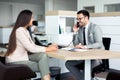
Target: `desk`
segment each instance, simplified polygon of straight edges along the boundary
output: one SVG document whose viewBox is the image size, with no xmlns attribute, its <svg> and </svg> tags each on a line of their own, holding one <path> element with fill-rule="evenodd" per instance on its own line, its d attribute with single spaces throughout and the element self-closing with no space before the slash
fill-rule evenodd
<svg viewBox="0 0 120 80">
<path fill-rule="evenodd" d="M 116 58 L 120 58 L 120 52 L 115 51 L 111 51 L 98 49 L 90 49 L 90 50 L 78 52 L 73 52 L 65 50 L 60 50 L 52 52 L 47 52 L 48 56 L 53 57 L 58 59 L 67 60 L 85 60 L 85 80 L 91 80 L 91 62 L 89 62 L 93 59 L 103 59 Z"/>
</svg>

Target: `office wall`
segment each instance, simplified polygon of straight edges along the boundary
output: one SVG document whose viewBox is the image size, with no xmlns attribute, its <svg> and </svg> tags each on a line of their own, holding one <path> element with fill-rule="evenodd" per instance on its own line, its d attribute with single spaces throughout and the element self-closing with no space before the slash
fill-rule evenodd
<svg viewBox="0 0 120 80">
<path fill-rule="evenodd" d="M 43 15 L 44 17 L 44 14 L 42 6 L 38 5 L 29 4 L 25 4 L 15 3 L 14 5 L 13 3 L 12 11 L 13 21 L 14 23 L 20 11 L 25 10 L 23 9 L 28 9 L 32 11 L 34 15 L 34 18 L 35 20 L 39 18 L 38 17 L 39 15 Z"/>
<path fill-rule="evenodd" d="M 76 11 L 77 9 L 77 0 L 68 0 L 70 1 L 66 0 L 54 0 L 53 10 L 69 10 Z"/>
<path fill-rule="evenodd" d="M 120 0 L 89 0 L 91 1 L 85 0 L 76 0 L 78 1 L 77 4 L 77 10 L 83 9 L 84 6 L 95 6 L 95 13 L 104 12 L 104 5 L 109 4 L 120 3 Z"/>
<path fill-rule="evenodd" d="M 8 2 L 10 3 L 6 2 L 0 2 L 0 19 L 1 17 L 0 22 L 0 26 L 10 26 L 15 23 L 15 21 L 20 11 L 26 9 L 30 9 L 32 12 L 33 10 L 34 18 L 37 19 L 39 15 L 40 16 L 44 16 L 44 10 L 43 6 L 39 5 L 32 4 L 20 3 L 12 3 Z"/>
<path fill-rule="evenodd" d="M 120 38 L 120 16 L 107 16 L 109 17 L 105 16 L 103 17 L 92 17 L 90 18 L 91 22 L 95 23 L 99 26 L 101 27 L 103 34 L 104 37 L 110 37 L 111 39 L 110 50 L 113 51 L 120 51 L 120 40 L 119 42 Z M 120 59 L 109 59 L 110 68 L 120 70 Z"/>
<path fill-rule="evenodd" d="M 77 0 L 68 0 L 70 1 L 66 0 L 45 0 L 45 12 L 49 11 L 58 10 L 67 10 L 76 11 L 77 9 Z"/>
<path fill-rule="evenodd" d="M 6 26 L 11 24 L 12 15 L 11 12 L 12 14 L 11 8 L 12 10 L 12 5 L 8 4 L 1 4 L 0 2 L 0 26 Z"/>
<path fill-rule="evenodd" d="M 47 8 L 47 10 L 69 10 L 76 11 L 77 9 L 77 0 L 68 0 L 70 1 L 66 0 L 44 0 L 47 2 L 44 4 L 39 4 L 41 5 L 29 3 L 30 4 L 26 3 L 8 2 L 0 2 L 0 18 L 1 18 L 0 22 L 0 26 L 9 26 L 13 24 L 14 24 L 14 23 L 19 12 L 24 9 L 29 9 L 33 11 L 35 15 L 35 19 L 37 19 L 38 16 L 43 18 L 44 21 L 45 11 L 46 9 L 44 8 Z M 3 18 L 4 20 L 4 21 L 2 20 Z"/>
</svg>

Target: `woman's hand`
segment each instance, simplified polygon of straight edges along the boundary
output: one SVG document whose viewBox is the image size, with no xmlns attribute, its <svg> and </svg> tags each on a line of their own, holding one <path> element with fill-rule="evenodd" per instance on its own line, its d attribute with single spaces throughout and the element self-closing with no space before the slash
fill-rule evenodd
<svg viewBox="0 0 120 80">
<path fill-rule="evenodd" d="M 48 45 L 50 46 L 46 47 L 46 52 L 54 51 L 58 50 L 58 46 L 55 44 L 51 44 L 53 45 Z"/>
</svg>

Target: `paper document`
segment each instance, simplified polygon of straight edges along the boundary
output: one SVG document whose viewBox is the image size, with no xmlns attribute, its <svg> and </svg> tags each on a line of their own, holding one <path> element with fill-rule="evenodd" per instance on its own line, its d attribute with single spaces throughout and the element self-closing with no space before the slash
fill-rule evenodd
<svg viewBox="0 0 120 80">
<path fill-rule="evenodd" d="M 60 49 L 71 51 L 75 51 L 79 52 L 83 51 L 87 51 L 87 49 L 81 49 L 70 47 L 64 47 L 66 48 L 62 48 Z"/>
</svg>

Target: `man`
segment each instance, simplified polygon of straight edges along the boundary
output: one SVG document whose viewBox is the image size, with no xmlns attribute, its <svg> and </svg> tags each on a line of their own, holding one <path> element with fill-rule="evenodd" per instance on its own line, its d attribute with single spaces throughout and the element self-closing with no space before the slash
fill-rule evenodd
<svg viewBox="0 0 120 80">
<path fill-rule="evenodd" d="M 85 10 L 81 10 L 77 12 L 77 22 L 80 24 L 76 24 L 73 26 L 73 30 L 75 34 L 73 36 L 73 44 L 75 48 L 85 49 L 94 48 L 100 49 L 104 49 L 102 42 L 102 32 L 101 30 L 97 25 L 90 22 L 89 19 L 90 15 L 89 17 L 89 12 Z M 65 65 L 66 65 L 67 69 L 75 76 L 77 80 L 84 80 L 84 74 L 80 72 L 81 69 L 84 70 L 84 60 L 72 60 L 74 61 L 70 60 L 72 61 L 67 61 Z M 93 68 L 99 64 L 100 62 L 100 60 L 92 60 L 92 68 Z M 85 34 L 83 33 L 84 31 L 85 33 Z M 96 63 L 97 61 L 97 65 Z"/>
</svg>

